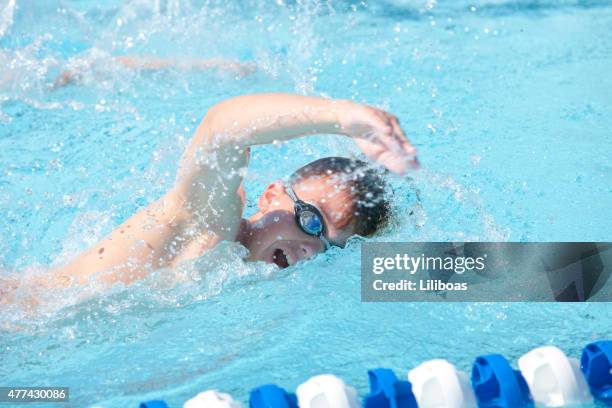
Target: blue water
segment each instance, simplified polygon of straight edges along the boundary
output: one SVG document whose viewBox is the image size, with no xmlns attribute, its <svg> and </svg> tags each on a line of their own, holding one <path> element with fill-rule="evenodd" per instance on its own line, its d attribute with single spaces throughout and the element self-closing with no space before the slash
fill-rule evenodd
<svg viewBox="0 0 612 408">
<path fill-rule="evenodd" d="M 394 178 L 396 218 L 392 227 L 372 240 L 611 241 L 612 9 L 610 1 L 585 0 L 381 1 L 371 2 L 269 1 L 44 1 L 2 0 L 0 18 L 0 278 L 30 282 L 98 240 L 142 206 L 160 196 L 173 183 L 177 160 L 192 131 L 212 103 L 239 93 L 282 91 L 355 99 L 395 112 L 418 150 L 423 169 L 410 180 Z M 25 286 L 20 295 L 41 300 L 37 314 L 4 304 L 0 310 L 0 385 L 51 385 L 71 387 L 71 406 L 133 407 L 141 400 L 160 396 L 176 406 L 203 389 L 217 388 L 245 402 L 251 387 L 272 381 L 290 390 L 312 375 L 330 371 L 366 393 L 368 367 L 387 366 L 403 376 L 410 368 L 429 358 L 445 358 L 467 371 L 476 355 L 498 351 L 513 360 L 536 346 L 553 343 L 574 357 L 588 341 L 612 337 L 610 304 L 410 304 L 361 304 L 358 240 L 343 250 L 336 250 L 281 272 L 269 265 L 242 263 L 243 248 L 227 244 L 178 271 L 161 271 L 133 287 L 105 289 L 92 285 L 78 290 L 47 293 Z M 323 155 L 358 153 L 344 138 L 315 137 L 276 147 L 255 148 L 248 178 L 248 214 L 253 212 L 257 196 L 268 183 Z M 110 56 L 127 54 L 183 58 L 222 57 L 254 62 L 258 71 L 242 78 L 228 72 L 132 72 L 110 63 Z M 65 68 L 81 66 L 81 84 L 52 90 L 53 81 Z M 420 191 L 421 205 L 414 197 L 414 188 Z"/>
</svg>

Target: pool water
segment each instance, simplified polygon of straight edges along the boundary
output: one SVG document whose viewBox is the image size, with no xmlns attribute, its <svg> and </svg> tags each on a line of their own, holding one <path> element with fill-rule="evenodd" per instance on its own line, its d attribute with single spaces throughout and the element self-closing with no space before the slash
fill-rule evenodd
<svg viewBox="0 0 612 408">
<path fill-rule="evenodd" d="M 1 0 L 0 15 L 0 280 L 32 280 L 94 243 L 138 209 L 160 196 L 173 182 L 178 158 L 197 124 L 212 103 L 243 93 L 280 91 L 348 98 L 382 107 L 396 113 L 419 153 L 422 169 L 408 178 L 392 177 L 396 217 L 392 227 L 372 241 L 610 241 L 612 199 L 610 130 L 612 126 L 612 3 L 601 0 L 512 0 L 262 1 L 45 1 Z M 174 272 L 162 270 L 134 286 L 105 289 L 93 284 L 78 290 L 46 292 L 24 287 L 20 295 L 40 299 L 39 312 L 32 314 L 17 306 L 2 305 L 0 312 L 0 384 L 71 386 L 71 406 L 134 407 L 140 400 L 163 398 L 175 407 L 201 390 L 216 388 L 246 402 L 250 388 L 270 381 L 291 390 L 311 376 L 330 371 L 356 387 L 362 396 L 367 390 L 367 369 L 382 366 L 394 369 L 400 375 L 429 358 L 445 358 L 467 371 L 477 355 L 499 351 L 513 361 L 534 347 L 552 343 L 576 358 L 586 342 L 612 337 L 610 304 L 494 303 L 360 303 L 360 240 L 353 240 L 345 250 L 336 249 L 283 271 L 266 264 L 243 264 L 244 248 L 228 243 Z M 254 148 L 248 179 L 248 215 L 254 211 L 257 196 L 269 182 L 321 156 L 359 154 L 347 139 L 314 136 L 282 145 Z M 256 63 L 257 71 L 241 77 L 234 72 L 130 71 L 110 62 L 110 55 L 156 55 L 167 58 L 229 58 Z M 54 80 L 64 69 L 80 66 L 81 83 L 53 90 Z"/>
</svg>

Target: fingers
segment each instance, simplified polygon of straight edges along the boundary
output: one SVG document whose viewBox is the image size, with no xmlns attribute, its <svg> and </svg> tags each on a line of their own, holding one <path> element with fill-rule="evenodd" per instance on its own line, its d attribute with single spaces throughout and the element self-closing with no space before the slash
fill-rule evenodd
<svg viewBox="0 0 612 408">
<path fill-rule="evenodd" d="M 402 156 L 396 155 L 389 151 L 386 151 L 379 155 L 377 162 L 383 165 L 388 169 L 393 172 L 400 175 L 404 175 L 411 166 L 412 168 L 412 164 L 413 159 Z"/>
<path fill-rule="evenodd" d="M 391 124 L 393 128 L 393 135 L 398 141 L 405 152 L 405 153 L 416 157 L 416 149 L 410 143 L 399 123 L 398 117 L 391 116 Z"/>
<path fill-rule="evenodd" d="M 407 155 L 400 151 L 392 149 L 377 141 L 370 141 L 366 139 L 357 140 L 359 146 L 369 159 L 380 164 L 395 173 L 402 175 L 406 173 L 409 168 L 414 168 L 418 166 L 415 158 Z"/>
<path fill-rule="evenodd" d="M 417 169 L 419 165 L 416 155 L 416 149 L 410 143 L 401 127 L 397 117 L 386 112 L 383 112 L 391 129 L 388 139 L 382 141 L 389 149 L 389 151 L 379 155 L 379 162 L 384 165 L 390 170 L 399 174 L 405 174 L 409 168 Z"/>
<path fill-rule="evenodd" d="M 381 131 L 375 135 L 379 143 L 383 144 L 389 149 L 399 154 L 413 154 L 414 151 L 409 144 L 402 131 L 397 120 L 390 115 L 382 111 L 382 118 L 384 121 L 384 126 L 381 127 Z"/>
<path fill-rule="evenodd" d="M 411 168 L 418 168 L 419 165 L 416 156 L 416 149 L 410 143 L 400 125 L 398 118 L 391 114 L 382 110 L 370 107 L 367 107 L 366 115 L 362 118 L 370 117 L 366 122 L 369 126 L 369 131 L 364 132 L 360 132 L 360 136 L 356 141 L 362 150 L 370 159 L 379 163 L 394 173 L 404 174 Z"/>
</svg>

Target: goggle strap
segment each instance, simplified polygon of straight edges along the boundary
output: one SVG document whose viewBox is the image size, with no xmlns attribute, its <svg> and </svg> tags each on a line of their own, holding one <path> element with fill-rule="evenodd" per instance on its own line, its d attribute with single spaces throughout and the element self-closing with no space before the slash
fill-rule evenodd
<svg viewBox="0 0 612 408">
<path fill-rule="evenodd" d="M 287 193 L 294 202 L 296 203 L 301 200 L 298 199 L 296 194 L 290 185 L 286 185 L 286 191 Z"/>
<path fill-rule="evenodd" d="M 319 237 L 324 244 L 326 250 L 330 249 L 331 245 L 329 241 L 327 240 L 323 234 L 319 234 Z"/>
</svg>

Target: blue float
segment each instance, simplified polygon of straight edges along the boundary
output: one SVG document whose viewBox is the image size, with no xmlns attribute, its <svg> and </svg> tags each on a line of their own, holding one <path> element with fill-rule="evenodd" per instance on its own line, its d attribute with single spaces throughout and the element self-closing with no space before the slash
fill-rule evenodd
<svg viewBox="0 0 612 408">
<path fill-rule="evenodd" d="M 370 388 L 370 393 L 364 397 L 363 404 L 363 408 L 417 408 L 417 404 L 416 399 L 412 391 L 412 384 L 408 381 L 398 380 L 396 376 L 392 370 L 384 368 L 379 368 L 368 371 L 368 376 Z"/>
<path fill-rule="evenodd" d="M 581 357 L 581 369 L 585 376 L 591 392 L 594 397 L 607 405 L 612 406 L 612 340 L 596 341 L 588 345 L 583 349 Z"/>
<path fill-rule="evenodd" d="M 288 393 L 283 389 L 273 384 L 268 384 L 257 387 L 250 392 L 249 407 L 252 408 L 298 408 L 296 395 L 294 394 Z"/>
<path fill-rule="evenodd" d="M 168 405 L 162 400 L 150 400 L 152 401 L 141 402 L 139 406 L 139 408 L 168 408 Z"/>
<path fill-rule="evenodd" d="M 473 366 L 471 378 L 473 387 L 479 408 L 520 408 L 533 407 L 533 402 L 526 382 L 519 371 L 513 370 L 509 363 L 502 355 L 496 354 L 492 354 L 478 357 Z"/>
</svg>

